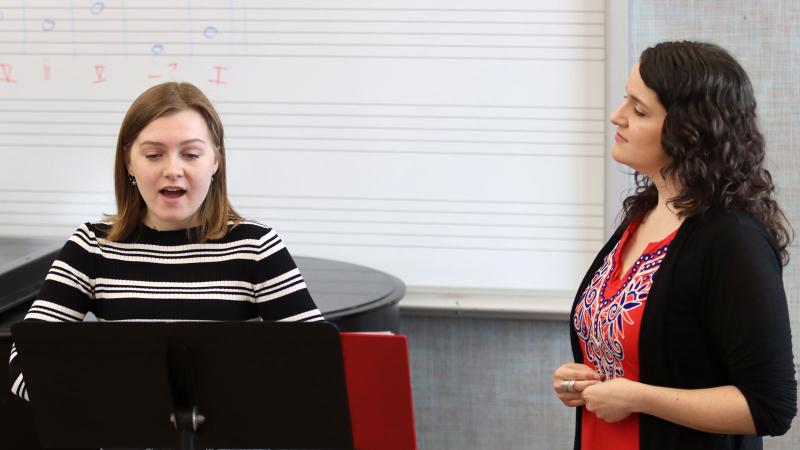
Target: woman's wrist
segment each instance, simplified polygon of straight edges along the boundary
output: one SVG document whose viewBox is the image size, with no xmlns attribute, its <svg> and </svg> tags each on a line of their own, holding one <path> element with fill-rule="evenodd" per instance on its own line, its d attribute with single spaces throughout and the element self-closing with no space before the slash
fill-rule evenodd
<svg viewBox="0 0 800 450">
<path fill-rule="evenodd" d="M 651 400 L 653 386 L 638 382 L 632 382 L 632 386 L 629 392 L 629 400 L 628 398 L 629 407 L 632 413 L 648 413 L 650 409 L 648 406 Z"/>
</svg>

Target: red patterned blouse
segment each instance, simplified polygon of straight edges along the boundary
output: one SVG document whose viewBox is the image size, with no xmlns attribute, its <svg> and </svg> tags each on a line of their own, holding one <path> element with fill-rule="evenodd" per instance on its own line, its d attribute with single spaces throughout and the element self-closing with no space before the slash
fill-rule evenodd
<svg viewBox="0 0 800 450">
<path fill-rule="evenodd" d="M 628 271 L 622 275 L 622 250 L 629 238 L 639 226 L 639 222 L 632 222 L 628 227 L 617 244 L 608 255 L 584 291 L 575 309 L 573 322 L 583 354 L 584 363 L 610 379 L 620 376 L 633 381 L 639 381 L 638 337 L 641 319 L 645 303 L 657 272 L 678 229 L 660 241 L 650 243 Z M 633 414 L 619 422 L 609 424 L 585 409 L 582 415 L 581 450 L 620 449 L 639 449 L 639 435 L 638 414 Z"/>
</svg>

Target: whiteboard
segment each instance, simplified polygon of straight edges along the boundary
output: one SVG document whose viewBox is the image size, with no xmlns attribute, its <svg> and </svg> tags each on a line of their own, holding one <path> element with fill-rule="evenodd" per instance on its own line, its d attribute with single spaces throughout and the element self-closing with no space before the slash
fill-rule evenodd
<svg viewBox="0 0 800 450">
<path fill-rule="evenodd" d="M 332 258 L 370 266 L 395 274 L 411 286 L 520 289 L 572 290 L 604 241 L 605 94 L 605 1 L 463 0 L 106 1 L 24 1 L 0 1 L 0 236 L 47 236 L 65 238 L 80 224 L 114 212 L 112 168 L 116 134 L 127 107 L 147 87 L 167 80 L 188 81 L 198 85 L 214 102 L 226 127 L 230 197 L 239 213 L 277 228 L 293 254 Z"/>
</svg>

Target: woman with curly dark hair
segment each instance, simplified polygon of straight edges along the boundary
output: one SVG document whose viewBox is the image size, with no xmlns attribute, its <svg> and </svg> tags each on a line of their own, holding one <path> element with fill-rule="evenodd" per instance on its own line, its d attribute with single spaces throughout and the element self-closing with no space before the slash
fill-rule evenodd
<svg viewBox="0 0 800 450">
<path fill-rule="evenodd" d="M 798 409 L 787 303 L 782 282 L 782 267 L 787 263 L 792 231 L 775 199 L 772 178 L 764 166 L 765 144 L 758 127 L 753 89 L 745 70 L 724 50 L 712 44 L 693 42 L 666 42 L 644 50 L 628 81 L 626 99 L 610 119 L 617 128 L 612 157 L 636 171 L 637 191 L 623 202 L 623 223 L 599 253 L 580 286 L 571 313 L 570 329 L 574 360 L 555 370 L 553 387 L 562 403 L 577 408 L 575 449 L 761 449 L 761 436 L 785 434 Z"/>
</svg>

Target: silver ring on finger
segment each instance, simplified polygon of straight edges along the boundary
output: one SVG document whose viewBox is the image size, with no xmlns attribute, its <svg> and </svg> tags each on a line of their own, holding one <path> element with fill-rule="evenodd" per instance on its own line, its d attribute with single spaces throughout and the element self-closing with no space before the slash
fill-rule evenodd
<svg viewBox="0 0 800 450">
<path fill-rule="evenodd" d="M 575 388 L 575 384 L 576 380 L 569 380 L 569 381 L 567 384 L 567 392 L 571 393 L 575 393 L 576 392 Z"/>
</svg>

